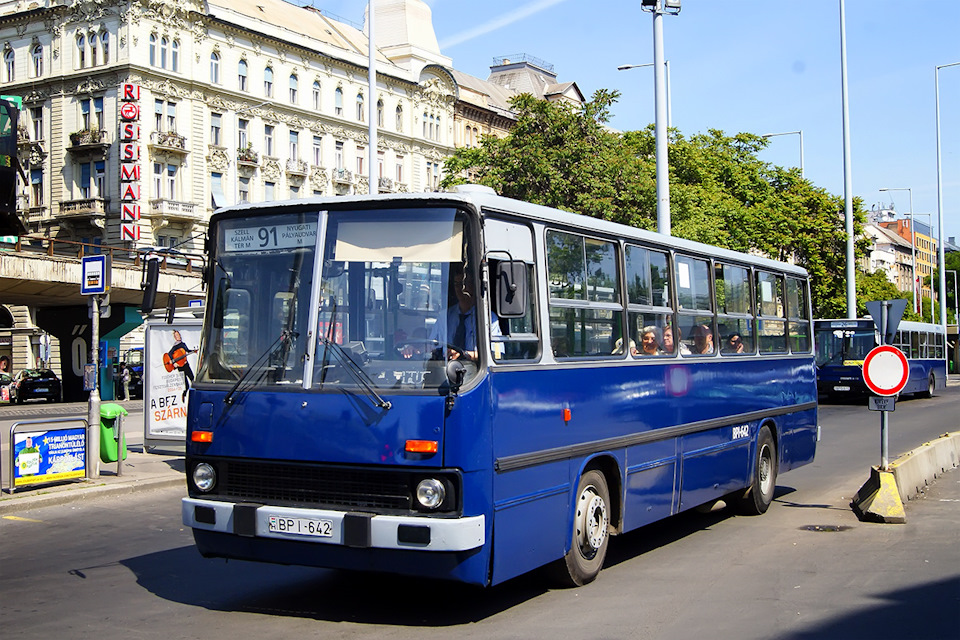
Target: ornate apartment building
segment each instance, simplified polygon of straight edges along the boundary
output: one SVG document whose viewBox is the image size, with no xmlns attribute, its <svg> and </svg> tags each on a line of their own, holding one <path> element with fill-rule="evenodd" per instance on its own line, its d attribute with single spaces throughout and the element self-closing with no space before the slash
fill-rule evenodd
<svg viewBox="0 0 960 640">
<path fill-rule="evenodd" d="M 1 94 L 22 97 L 20 154 L 27 179 L 22 192 L 24 217 L 30 233 L 114 246 L 177 246 L 184 252 L 200 250 L 199 238 L 213 210 L 231 203 L 368 192 L 368 101 L 375 101 L 378 136 L 376 191 L 385 192 L 435 190 L 444 158 L 454 151 L 454 114 L 457 91 L 449 60 L 440 54 L 427 5 L 420 0 L 378 0 L 377 5 L 378 78 L 375 96 L 368 93 L 368 45 L 362 27 L 333 19 L 312 8 L 271 0 L 15 0 L 0 2 Z"/>
</svg>

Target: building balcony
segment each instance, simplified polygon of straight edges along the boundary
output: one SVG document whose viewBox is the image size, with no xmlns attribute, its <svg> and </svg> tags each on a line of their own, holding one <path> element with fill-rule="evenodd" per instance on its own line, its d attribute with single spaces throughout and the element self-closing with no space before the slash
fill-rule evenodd
<svg viewBox="0 0 960 640">
<path fill-rule="evenodd" d="M 69 140 L 70 144 L 67 149 L 71 153 L 78 157 L 88 157 L 100 159 L 105 159 L 110 144 L 108 132 L 104 129 L 86 129 L 69 134 Z"/>
<path fill-rule="evenodd" d="M 391 178 L 383 177 L 378 178 L 378 189 L 380 193 L 390 193 L 394 192 L 394 182 Z"/>
<path fill-rule="evenodd" d="M 246 148 L 238 148 L 237 153 L 237 159 L 238 165 L 242 166 L 255 167 L 259 166 L 259 153 L 253 150 L 251 146 L 247 146 Z"/>
<path fill-rule="evenodd" d="M 335 184 L 352 185 L 355 183 L 354 175 L 351 171 L 341 168 L 332 170 L 332 179 Z"/>
<path fill-rule="evenodd" d="M 165 131 L 153 131 L 150 136 L 150 146 L 151 150 L 186 155 L 188 151 L 186 143 L 186 137 L 175 132 Z"/>
<path fill-rule="evenodd" d="M 288 159 L 286 162 L 286 173 L 292 176 L 307 177 L 309 170 L 309 166 L 307 162 L 299 159 Z"/>
<path fill-rule="evenodd" d="M 103 229 L 110 199 L 99 197 L 94 197 L 60 202 L 58 220 L 65 223 L 87 223 Z"/>
<path fill-rule="evenodd" d="M 195 203 L 176 201 L 163 198 L 149 200 L 149 217 L 155 220 L 159 219 L 169 222 L 199 222 L 201 214 L 200 209 Z"/>
</svg>

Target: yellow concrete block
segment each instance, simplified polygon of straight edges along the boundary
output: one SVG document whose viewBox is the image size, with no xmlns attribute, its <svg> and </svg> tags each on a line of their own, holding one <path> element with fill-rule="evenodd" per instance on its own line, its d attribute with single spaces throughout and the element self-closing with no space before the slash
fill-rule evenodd
<svg viewBox="0 0 960 640">
<path fill-rule="evenodd" d="M 891 471 L 881 471 L 873 466 L 870 477 L 857 493 L 851 505 L 860 520 L 873 522 L 902 524 L 906 522 L 905 513 L 894 475 Z"/>
</svg>

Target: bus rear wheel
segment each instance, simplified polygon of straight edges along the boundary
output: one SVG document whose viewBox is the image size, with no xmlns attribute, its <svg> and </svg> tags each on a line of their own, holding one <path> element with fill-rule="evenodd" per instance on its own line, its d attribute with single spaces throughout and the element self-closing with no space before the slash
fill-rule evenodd
<svg viewBox="0 0 960 640">
<path fill-rule="evenodd" d="M 762 426 L 758 434 L 756 458 L 750 487 L 734 499 L 737 510 L 744 515 L 760 515 L 766 512 L 774 497 L 778 467 L 776 445 L 768 426 Z"/>
<path fill-rule="evenodd" d="M 608 485 L 603 474 L 596 470 L 589 470 L 579 480 L 573 523 L 572 541 L 570 548 L 558 566 L 558 579 L 567 586 L 581 586 L 592 582 L 601 570 L 606 554 L 609 542 L 610 502 Z"/>
<path fill-rule="evenodd" d="M 936 381 L 935 377 L 933 373 L 931 373 L 928 379 L 928 383 L 926 391 L 922 395 L 926 398 L 932 398 L 934 395 L 936 387 Z"/>
</svg>

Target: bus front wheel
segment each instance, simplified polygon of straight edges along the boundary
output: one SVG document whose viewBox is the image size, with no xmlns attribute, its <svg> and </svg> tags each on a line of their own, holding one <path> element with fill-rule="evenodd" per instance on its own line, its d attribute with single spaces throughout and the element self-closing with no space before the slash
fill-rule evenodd
<svg viewBox="0 0 960 640">
<path fill-rule="evenodd" d="M 570 548 L 562 560 L 558 570 L 560 581 L 569 586 L 581 586 L 592 582 L 597 576 L 603 565 L 609 542 L 610 505 L 609 490 L 604 475 L 596 470 L 590 470 L 583 474 L 579 481 L 573 521 L 573 534 Z"/>
<path fill-rule="evenodd" d="M 776 445 L 768 426 L 762 426 L 758 434 L 756 458 L 750 487 L 736 498 L 735 503 L 738 511 L 745 515 L 760 515 L 766 512 L 774 497 L 778 467 Z"/>
</svg>

